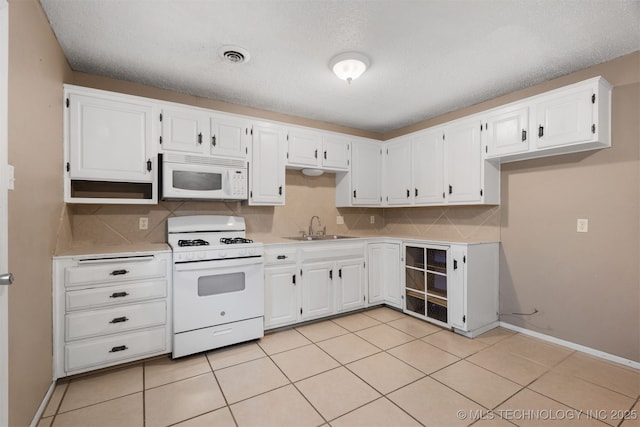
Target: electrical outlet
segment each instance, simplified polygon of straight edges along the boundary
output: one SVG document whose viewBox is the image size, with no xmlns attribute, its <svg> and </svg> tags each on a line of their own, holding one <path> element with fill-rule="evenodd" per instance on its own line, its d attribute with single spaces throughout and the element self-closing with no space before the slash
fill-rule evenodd
<svg viewBox="0 0 640 427">
<path fill-rule="evenodd" d="M 372 215 L 370 217 L 370 223 L 373 224 L 375 223 L 375 217 L 376 216 Z"/>
<path fill-rule="evenodd" d="M 340 215 L 339 214 L 336 218 L 336 224 L 339 225 L 343 225 L 344 223 L 344 217 Z"/>
<path fill-rule="evenodd" d="M 586 233 L 588 232 L 588 219 L 577 219 L 577 232 Z"/>
<path fill-rule="evenodd" d="M 139 229 L 142 230 L 147 230 L 148 228 L 148 218 L 146 217 L 140 217 L 139 220 Z"/>
</svg>

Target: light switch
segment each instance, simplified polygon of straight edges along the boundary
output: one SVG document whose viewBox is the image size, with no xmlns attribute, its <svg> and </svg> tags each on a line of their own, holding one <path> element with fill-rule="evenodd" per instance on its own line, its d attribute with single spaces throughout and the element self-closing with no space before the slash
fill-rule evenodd
<svg viewBox="0 0 640 427">
<path fill-rule="evenodd" d="M 371 215 L 370 218 L 370 223 L 373 224 L 375 223 L 375 216 Z"/>
<path fill-rule="evenodd" d="M 343 225 L 344 223 L 344 217 L 340 215 L 339 214 L 336 218 L 336 224 L 339 225 Z"/>
<path fill-rule="evenodd" d="M 7 189 L 10 190 L 14 190 L 15 188 L 15 181 L 14 166 L 12 165 L 7 165 Z"/>
</svg>

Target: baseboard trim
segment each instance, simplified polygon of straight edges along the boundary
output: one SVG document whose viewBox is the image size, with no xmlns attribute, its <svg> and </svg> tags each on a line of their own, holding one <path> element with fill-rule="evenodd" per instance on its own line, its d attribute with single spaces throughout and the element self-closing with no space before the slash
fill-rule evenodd
<svg viewBox="0 0 640 427">
<path fill-rule="evenodd" d="M 44 412 L 55 389 L 56 385 L 55 379 L 51 384 L 46 393 L 29 427 L 37 427 L 40 419 Z"/>
<path fill-rule="evenodd" d="M 500 321 L 500 326 L 505 328 L 511 330 L 549 342 L 556 344 L 575 350 L 580 351 L 593 356 L 610 361 L 636 369 L 640 369 L 640 362 L 638 362 L 608 353 L 592 348 L 544 334 Z"/>
</svg>

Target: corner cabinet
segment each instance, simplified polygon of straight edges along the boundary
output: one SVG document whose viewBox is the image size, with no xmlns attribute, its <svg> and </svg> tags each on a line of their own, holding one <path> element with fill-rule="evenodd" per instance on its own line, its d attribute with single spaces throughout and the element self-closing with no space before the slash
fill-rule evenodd
<svg viewBox="0 0 640 427">
<path fill-rule="evenodd" d="M 54 377 L 59 378 L 171 352 L 171 251 L 90 255 L 73 257 L 54 257 L 53 262 L 53 320 L 54 342 Z"/>
<path fill-rule="evenodd" d="M 406 313 L 441 326 L 454 328 L 457 332 L 470 337 L 478 335 L 498 325 L 498 243 L 462 244 L 447 244 L 432 242 L 405 242 L 403 246 L 404 260 L 403 297 L 403 309 Z"/>
<path fill-rule="evenodd" d="M 252 128 L 252 143 L 249 182 L 249 205 L 285 205 L 285 175 L 286 153 L 286 129 L 268 124 L 258 124 Z"/>
<path fill-rule="evenodd" d="M 156 107 L 145 99 L 102 91 L 65 85 L 65 202 L 74 203 L 125 203 L 148 204 L 157 202 L 156 179 L 156 152 L 154 138 L 153 118 L 157 112 Z"/>
<path fill-rule="evenodd" d="M 348 206 L 380 206 L 382 203 L 382 170 L 383 166 L 382 157 L 382 143 L 370 140 L 357 140 L 352 142 L 351 172 L 346 177 L 340 174 L 336 174 L 336 201 L 337 207 Z"/>
<path fill-rule="evenodd" d="M 401 245 L 400 241 L 391 242 L 371 243 L 367 245 L 368 285 L 369 305 L 378 304 L 386 304 L 398 308 L 402 308 L 400 267 L 401 259 L 400 255 Z"/>
</svg>

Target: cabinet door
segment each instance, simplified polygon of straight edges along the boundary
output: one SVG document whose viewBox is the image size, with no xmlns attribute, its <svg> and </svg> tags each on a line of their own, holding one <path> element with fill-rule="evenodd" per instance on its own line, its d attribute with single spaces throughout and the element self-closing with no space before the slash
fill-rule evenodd
<svg viewBox="0 0 640 427">
<path fill-rule="evenodd" d="M 255 126 L 253 130 L 251 172 L 250 177 L 250 193 L 249 204 L 256 205 L 284 205 L 285 197 L 285 157 L 286 153 L 285 146 L 285 134 L 281 128 L 263 126 Z"/>
<path fill-rule="evenodd" d="M 445 163 L 448 191 L 448 203 L 465 202 L 478 202 L 482 199 L 481 190 L 481 152 L 480 131 L 481 121 L 474 119 L 461 122 L 445 129 L 445 139 L 444 143 Z"/>
<path fill-rule="evenodd" d="M 319 163 L 319 159 L 322 141 L 319 133 L 308 131 L 302 131 L 296 130 L 294 131 L 290 131 L 287 136 L 288 144 L 288 164 L 293 165 L 316 167 Z"/>
<path fill-rule="evenodd" d="M 381 173 L 382 165 L 381 158 L 382 150 L 380 144 L 374 142 L 362 141 L 355 141 L 352 145 L 353 152 L 352 159 L 352 168 L 351 172 L 352 178 L 352 199 L 353 205 L 380 205 L 381 201 Z"/>
<path fill-rule="evenodd" d="M 249 132 L 250 122 L 245 119 L 231 116 L 215 115 L 211 119 L 210 153 L 213 155 L 246 159 L 248 150 L 248 144 L 251 138 Z"/>
<path fill-rule="evenodd" d="M 485 154 L 489 158 L 510 154 L 525 152 L 529 150 L 529 106 L 525 107 L 513 107 L 497 111 L 496 113 L 491 115 L 485 120 L 483 133 L 485 150 Z"/>
<path fill-rule="evenodd" d="M 153 182 L 153 174 L 148 170 L 147 162 L 152 160 L 152 118 L 153 110 L 151 106 L 124 99 L 122 101 L 70 93 L 69 98 L 69 175 L 71 179 L 81 179 L 128 182 Z"/>
<path fill-rule="evenodd" d="M 330 315 L 334 313 L 334 280 L 338 279 L 334 275 L 333 266 L 333 262 L 303 263 L 302 270 L 302 320 L 306 320 L 319 317 Z"/>
<path fill-rule="evenodd" d="M 451 254 L 451 263 L 448 269 L 448 322 L 450 326 L 463 330 L 467 330 L 466 307 L 466 251 L 463 247 L 451 246 L 450 250 Z"/>
<path fill-rule="evenodd" d="M 443 155 L 443 132 L 439 130 L 425 132 L 418 135 L 413 141 L 412 169 L 413 173 L 413 188 L 415 204 L 441 204 L 445 202 Z"/>
<path fill-rule="evenodd" d="M 380 243 L 368 245 L 368 286 L 369 304 L 384 303 L 384 291 L 385 279 L 384 275 L 385 255 L 384 249 L 386 244 Z"/>
<path fill-rule="evenodd" d="M 593 108 L 592 97 L 594 93 L 593 89 L 589 87 L 583 87 L 571 91 L 551 96 L 537 104 L 536 111 L 536 122 L 538 126 L 536 130 L 536 147 L 541 148 L 557 146 L 587 141 L 593 139 Z"/>
<path fill-rule="evenodd" d="M 322 140 L 322 147 L 323 151 L 322 156 L 322 166 L 326 168 L 341 170 L 347 170 L 350 163 L 350 144 L 349 139 L 333 135 L 323 135 Z"/>
<path fill-rule="evenodd" d="M 401 308 L 402 304 L 401 299 L 402 289 L 401 289 L 400 266 L 400 244 L 385 243 L 382 252 L 383 269 L 382 282 L 383 280 L 382 286 L 384 302 L 395 307 Z"/>
<path fill-rule="evenodd" d="M 204 154 L 208 152 L 208 144 L 210 137 L 209 115 L 202 111 L 196 109 L 180 108 L 171 108 L 167 107 L 162 109 L 161 123 L 161 149 L 163 150 L 199 154 Z"/>
<path fill-rule="evenodd" d="M 366 302 L 364 272 L 364 259 L 357 259 L 355 260 L 341 261 L 336 264 L 338 279 L 337 291 L 338 293 L 338 310 L 342 312 L 362 308 L 365 306 Z"/>
<path fill-rule="evenodd" d="M 265 328 L 273 328 L 297 322 L 298 307 L 297 286 L 298 280 L 296 266 L 294 264 L 286 266 L 265 267 Z"/>
<path fill-rule="evenodd" d="M 410 204 L 412 200 L 411 181 L 411 140 L 404 139 L 399 141 L 387 144 L 385 151 L 385 177 L 384 181 L 386 193 L 385 200 L 389 205 L 405 205 Z"/>
</svg>

